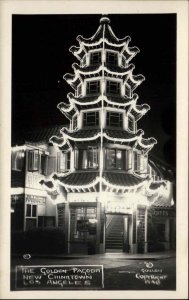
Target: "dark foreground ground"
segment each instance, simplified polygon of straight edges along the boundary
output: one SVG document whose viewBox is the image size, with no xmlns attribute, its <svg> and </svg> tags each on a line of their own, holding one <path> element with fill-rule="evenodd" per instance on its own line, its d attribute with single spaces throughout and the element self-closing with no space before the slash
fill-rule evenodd
<svg viewBox="0 0 189 300">
<path fill-rule="evenodd" d="M 24 258 L 20 256 L 12 258 L 11 277 L 11 290 L 16 290 L 16 280 L 19 287 L 19 278 L 16 279 L 16 276 L 15 267 L 19 265 L 24 266 L 53 266 L 81 265 L 79 266 L 94 265 L 103 265 L 104 271 L 104 286 L 102 285 L 100 289 L 103 290 L 176 290 L 176 259 L 174 254 L 170 255 L 147 256 L 135 255 L 135 257 L 123 255 L 110 254 L 108 255 L 92 255 L 80 257 L 75 256 L 73 257 L 38 257 Z M 26 287 L 27 291 L 31 288 Z M 63 287 L 58 289 L 67 289 Z M 51 288 L 55 290 L 58 288 Z M 41 288 L 35 288 L 39 290 Z"/>
</svg>

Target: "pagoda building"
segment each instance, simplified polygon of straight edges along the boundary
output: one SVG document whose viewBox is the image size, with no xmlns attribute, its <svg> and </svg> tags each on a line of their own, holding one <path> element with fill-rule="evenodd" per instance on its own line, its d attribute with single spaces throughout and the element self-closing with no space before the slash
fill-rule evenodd
<svg viewBox="0 0 189 300">
<path fill-rule="evenodd" d="M 143 75 L 133 75 L 135 66 L 131 62 L 140 49 L 129 46 L 131 38 L 127 36 L 122 39 L 117 38 L 111 29 L 110 20 L 107 16 L 101 16 L 99 28 L 91 38 L 77 37 L 78 47 L 72 46 L 70 50 L 79 62 L 72 65 L 74 74 L 65 74 L 64 78 L 74 91 L 67 94 L 69 103 L 61 102 L 58 106 L 59 110 L 64 114 L 69 121 L 70 125 L 61 129 L 59 135 L 55 135 L 50 138 L 50 143 L 61 152 L 59 156 L 61 170 L 52 173 L 48 179 L 41 182 L 49 197 L 57 193 L 60 199 L 57 205 L 57 226 L 62 227 L 65 233 L 68 253 L 102 253 L 116 251 L 123 251 L 133 253 L 149 251 L 148 244 L 148 227 L 149 213 L 153 207 L 158 208 L 162 206 L 167 213 L 173 204 L 171 183 L 154 169 L 148 158 L 149 152 L 157 142 L 154 137 L 144 138 L 144 131 L 137 126 L 139 120 L 147 113 L 150 108 L 148 104 L 137 105 L 138 96 L 134 91 L 145 79 Z M 163 230 L 167 238 L 167 250 L 169 247 L 171 225 L 170 218 L 166 218 Z M 169 217 L 169 213 L 164 214 Z"/>
</svg>

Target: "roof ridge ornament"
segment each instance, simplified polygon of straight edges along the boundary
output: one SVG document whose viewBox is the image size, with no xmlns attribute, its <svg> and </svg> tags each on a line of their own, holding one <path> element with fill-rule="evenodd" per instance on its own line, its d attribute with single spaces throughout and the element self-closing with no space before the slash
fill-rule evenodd
<svg viewBox="0 0 189 300">
<path fill-rule="evenodd" d="M 109 18 L 108 19 L 107 14 L 103 14 L 101 18 L 100 19 L 100 24 L 109 24 L 111 22 Z"/>
</svg>

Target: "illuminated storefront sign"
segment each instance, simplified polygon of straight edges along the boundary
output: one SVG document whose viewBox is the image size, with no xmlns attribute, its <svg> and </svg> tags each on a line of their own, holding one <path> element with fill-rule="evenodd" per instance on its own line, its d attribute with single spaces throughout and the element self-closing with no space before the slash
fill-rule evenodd
<svg viewBox="0 0 189 300">
<path fill-rule="evenodd" d="M 93 202 L 97 202 L 97 197 L 95 192 L 95 195 L 94 195 L 91 193 L 85 193 L 79 194 L 79 193 L 77 194 L 69 194 L 67 200 L 69 201 L 67 202 L 74 203 L 82 203 Z"/>
<path fill-rule="evenodd" d="M 175 217 L 175 212 L 174 210 L 164 209 L 153 209 L 152 208 L 151 213 L 154 217 Z"/>
<path fill-rule="evenodd" d="M 108 202 L 105 209 L 106 213 L 119 213 L 132 214 L 133 210 L 132 206 L 127 203 L 125 203 L 121 201 L 111 201 L 109 202 Z"/>
<path fill-rule="evenodd" d="M 46 201 L 46 198 L 44 197 L 32 195 L 26 195 L 25 197 L 26 203 L 38 204 L 45 205 Z"/>
</svg>

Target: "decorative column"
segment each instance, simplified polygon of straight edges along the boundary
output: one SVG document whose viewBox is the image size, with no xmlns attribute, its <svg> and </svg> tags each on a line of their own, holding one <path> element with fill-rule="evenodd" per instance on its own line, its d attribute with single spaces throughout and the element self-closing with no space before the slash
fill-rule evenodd
<svg viewBox="0 0 189 300">
<path fill-rule="evenodd" d="M 144 220 L 145 224 L 144 228 L 145 228 L 144 245 L 144 253 L 147 253 L 148 251 L 148 236 L 147 238 L 148 234 L 148 209 L 146 206 L 145 213 L 145 218 Z"/>
<path fill-rule="evenodd" d="M 69 255 L 70 251 L 70 210 L 69 203 L 65 203 L 65 244 L 67 247 L 67 249 L 65 249 L 66 253 L 68 253 Z"/>
</svg>

